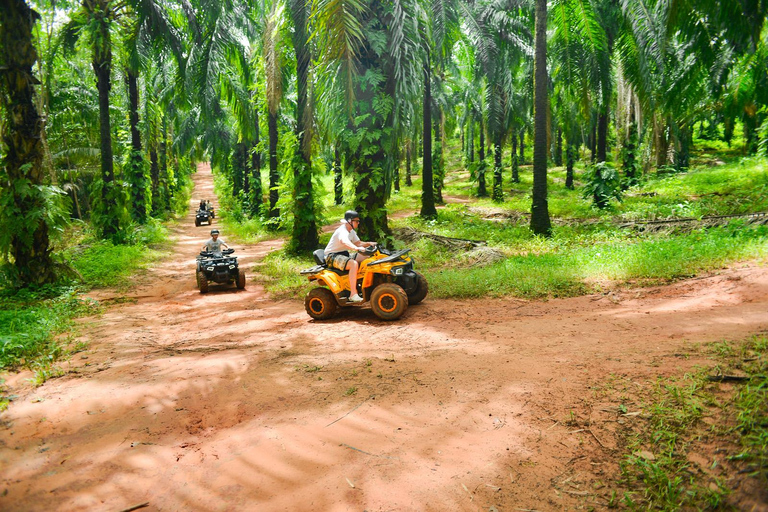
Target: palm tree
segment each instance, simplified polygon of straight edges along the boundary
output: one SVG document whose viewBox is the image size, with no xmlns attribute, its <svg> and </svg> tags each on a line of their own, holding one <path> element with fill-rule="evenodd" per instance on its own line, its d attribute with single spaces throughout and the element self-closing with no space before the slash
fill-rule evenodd
<svg viewBox="0 0 768 512">
<path fill-rule="evenodd" d="M 548 99 L 547 95 L 548 83 L 546 64 L 547 0 L 536 0 L 535 9 L 535 54 L 534 77 L 534 144 L 533 183 L 531 221 L 531 229 L 535 234 L 547 236 L 551 236 L 551 226 L 548 208 L 547 191 L 547 118 Z"/>
<path fill-rule="evenodd" d="M 118 239 L 121 231 L 126 227 L 127 219 L 125 192 L 121 184 L 115 182 L 110 111 L 110 101 L 112 62 L 112 34 L 116 22 L 123 12 L 127 4 L 110 0 L 83 0 L 78 11 L 74 12 L 64 31 L 65 46 L 72 49 L 76 39 L 84 34 L 91 46 L 92 66 L 96 80 L 99 104 L 100 157 L 101 179 L 97 184 L 98 201 L 95 202 L 92 218 L 101 236 L 105 238 Z"/>
<path fill-rule="evenodd" d="M 271 227 L 277 228 L 280 214 L 277 204 L 279 199 L 279 176 L 277 155 L 278 137 L 278 122 L 279 108 L 283 93 L 283 82 L 282 47 L 281 43 L 284 19 L 282 4 L 278 1 L 274 1 L 271 12 L 266 22 L 263 41 L 264 63 L 265 68 L 268 128 L 269 182 L 269 216 L 272 220 Z"/>
<path fill-rule="evenodd" d="M 310 51 L 307 26 L 308 6 L 306 0 L 290 0 L 290 14 L 293 24 L 292 39 L 297 61 L 296 83 L 297 87 L 296 120 L 296 132 L 299 148 L 292 165 L 294 174 L 293 205 L 294 220 L 291 240 L 289 246 L 291 251 L 298 254 L 309 252 L 317 248 L 319 242 L 318 237 L 312 185 L 311 148 L 313 122 L 308 89 L 309 79 Z"/>
<path fill-rule="evenodd" d="M 34 103 L 34 85 L 38 83 L 32 71 L 37 55 L 32 36 L 33 28 L 40 16 L 22 0 L 0 0 L 0 99 L 0 111 L 4 114 L 2 136 L 2 165 L 0 173 L 0 201 L 5 205 L 2 209 L 3 224 L 15 228 L 4 230 L 0 243 L 0 249 L 11 254 L 17 279 L 20 285 L 51 283 L 56 279 L 49 241 L 46 194 L 52 189 L 43 187 L 45 180 L 42 163 L 41 135 L 43 124 Z"/>
<path fill-rule="evenodd" d="M 391 236 L 387 221 L 385 205 L 390 192 L 395 165 L 396 148 L 402 134 L 401 128 L 409 110 L 409 103 L 418 89 L 417 71 L 414 65 L 417 57 L 415 16 L 411 11 L 414 7 L 397 1 L 373 0 L 367 6 L 358 1 L 321 0 L 314 5 L 315 31 L 320 43 L 321 56 L 320 60 L 336 85 L 337 96 L 341 94 L 345 97 L 345 109 L 337 114 L 346 116 L 346 129 L 340 133 L 338 139 L 346 156 L 346 162 L 355 177 L 355 208 L 362 216 L 361 234 L 370 239 L 388 240 Z"/>
<path fill-rule="evenodd" d="M 138 82 L 140 71 L 147 69 L 150 55 L 157 57 L 166 48 L 171 49 L 179 65 L 183 67 L 184 59 L 180 40 L 163 6 L 154 0 L 136 0 L 126 25 L 126 36 L 123 41 L 123 59 L 124 75 L 129 101 L 129 127 L 131 135 L 131 149 L 123 166 L 123 174 L 130 188 L 132 217 L 140 223 L 146 222 L 151 202 L 148 188 L 150 181 L 142 147 L 139 126 L 139 91 Z"/>
</svg>

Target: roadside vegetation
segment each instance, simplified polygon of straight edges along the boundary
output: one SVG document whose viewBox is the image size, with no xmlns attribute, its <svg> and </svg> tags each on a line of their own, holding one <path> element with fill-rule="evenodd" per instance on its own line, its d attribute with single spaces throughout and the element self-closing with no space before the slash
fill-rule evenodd
<svg viewBox="0 0 768 512">
<path fill-rule="evenodd" d="M 703 222 L 708 217 L 768 212 L 768 159 L 730 153 L 727 149 L 711 146 L 709 141 L 698 141 L 693 166 L 685 172 L 648 173 L 622 193 L 622 201 L 612 200 L 607 208 L 597 208 L 582 195 L 588 170 L 577 167 L 575 191 L 564 188 L 565 169 L 561 167 L 549 171 L 549 205 L 553 220 L 553 237 L 535 236 L 528 227 L 529 220 L 531 175 L 529 166 L 520 166 L 520 183 L 510 183 L 508 167 L 505 171 L 504 202 L 473 196 L 473 184 L 455 147 L 449 147 L 444 195 L 446 202 L 433 220 L 417 216 L 421 188 L 418 175 L 413 177 L 413 187 L 403 187 L 394 195 L 389 210 L 397 247 L 410 247 L 418 268 L 429 280 L 431 298 L 505 296 L 532 298 L 561 297 L 601 292 L 611 288 L 663 284 L 709 272 L 741 262 L 768 263 L 768 217 L 740 217 Z M 255 268 L 258 279 L 262 279 L 269 292 L 280 298 L 300 298 L 311 287 L 298 271 L 313 265 L 310 253 L 297 257 L 283 251 L 271 254 Z M 406 242 L 396 238 L 407 228 L 423 234 L 481 242 L 467 247 L 446 247 L 428 237 Z M 323 205 L 326 223 L 336 223 L 343 214 L 343 207 L 332 205 L 332 176 L 324 176 L 321 183 L 325 192 Z M 263 226 L 231 223 L 234 234 L 251 239 L 248 228 L 263 232 Z M 644 222 L 683 219 L 683 221 L 648 225 Z M 319 248 L 326 244 L 331 234 L 321 235 Z"/>
<path fill-rule="evenodd" d="M 645 383 L 616 381 L 612 386 L 624 414 L 639 407 L 642 413 L 624 432 L 624 454 L 620 463 L 620 476 L 615 483 L 619 490 L 612 493 L 609 505 L 634 510 L 751 510 L 768 483 L 768 337 L 759 336 L 745 342 L 724 341 L 703 347 L 714 364 L 684 375 Z M 735 501 L 733 492 L 738 488 L 739 501 Z M 755 497 L 755 503 L 746 502 L 751 497 Z"/>
<path fill-rule="evenodd" d="M 169 234 L 166 228 L 158 219 L 152 221 L 131 231 L 130 239 L 122 245 L 99 239 L 84 223 L 73 223 L 57 240 L 59 254 L 61 258 L 62 277 L 57 283 L 17 289 L 7 285 L 0 287 L 0 371 L 16 370 L 25 367 L 36 372 L 35 382 L 40 384 L 50 377 L 57 375 L 55 361 L 84 348 L 73 340 L 77 331 L 72 321 L 78 317 L 97 313 L 102 309 L 98 302 L 84 297 L 83 293 L 91 289 L 109 287 L 126 290 L 141 270 L 162 255 Z"/>
</svg>

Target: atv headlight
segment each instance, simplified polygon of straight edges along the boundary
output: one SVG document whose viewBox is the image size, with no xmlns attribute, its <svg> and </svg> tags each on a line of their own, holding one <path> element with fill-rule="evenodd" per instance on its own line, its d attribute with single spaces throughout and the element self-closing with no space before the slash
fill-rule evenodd
<svg viewBox="0 0 768 512">
<path fill-rule="evenodd" d="M 213 271 L 214 269 L 214 268 L 212 265 L 211 267 L 207 267 L 206 270 L 209 271 Z"/>
<path fill-rule="evenodd" d="M 229 269 L 233 269 L 236 267 L 233 265 L 229 265 Z"/>
<path fill-rule="evenodd" d="M 404 270 L 403 267 L 397 267 L 393 269 L 392 268 L 391 273 L 396 276 L 402 275 Z"/>
</svg>

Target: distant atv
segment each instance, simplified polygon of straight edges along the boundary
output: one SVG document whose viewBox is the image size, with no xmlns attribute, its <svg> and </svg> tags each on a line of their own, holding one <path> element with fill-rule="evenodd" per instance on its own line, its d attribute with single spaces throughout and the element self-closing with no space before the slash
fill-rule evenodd
<svg viewBox="0 0 768 512">
<path fill-rule="evenodd" d="M 374 314 L 384 320 L 394 320 L 403 315 L 409 305 L 419 304 L 428 294 L 428 284 L 425 277 L 413 269 L 413 261 L 408 255 L 410 248 L 391 252 L 381 247 L 370 247 L 362 253 L 368 257 L 360 265 L 358 273 L 358 293 L 364 299 L 363 303 L 369 302 Z M 348 272 L 326 267 L 324 251 L 320 249 L 313 253 L 317 266 L 301 271 L 301 275 L 307 275 L 310 281 L 316 281 L 320 286 L 311 290 L 305 298 L 305 309 L 312 318 L 322 320 L 331 318 L 339 307 L 363 304 L 348 302 L 350 296 Z"/>
<path fill-rule="evenodd" d="M 197 260 L 197 269 L 196 273 L 197 285 L 201 293 L 207 293 L 208 291 L 210 282 L 221 284 L 230 284 L 235 283 L 238 289 L 244 289 L 246 284 L 246 278 L 244 270 L 240 269 L 238 264 L 237 257 L 229 257 L 235 249 L 225 249 L 220 256 L 206 251 L 201 252 Z"/>
<path fill-rule="evenodd" d="M 197 211 L 195 221 L 195 225 L 198 226 L 202 225 L 204 222 L 211 226 L 213 217 L 212 212 L 208 210 L 201 209 Z"/>
</svg>

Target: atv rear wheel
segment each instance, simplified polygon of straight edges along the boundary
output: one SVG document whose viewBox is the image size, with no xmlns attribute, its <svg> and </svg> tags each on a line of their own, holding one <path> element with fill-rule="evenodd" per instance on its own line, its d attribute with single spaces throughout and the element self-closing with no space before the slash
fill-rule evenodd
<svg viewBox="0 0 768 512">
<path fill-rule="evenodd" d="M 412 293 L 408 295 L 409 305 L 414 305 L 419 303 L 427 296 L 428 292 L 428 283 L 425 277 L 421 273 L 414 271 L 417 277 L 417 285 L 416 290 Z"/>
<path fill-rule="evenodd" d="M 243 269 L 239 269 L 238 272 L 238 276 L 236 281 L 236 285 L 238 289 L 244 289 L 246 285 L 246 278 L 245 273 Z"/>
<path fill-rule="evenodd" d="M 383 283 L 375 288 L 371 295 L 370 303 L 374 314 L 381 319 L 386 320 L 394 320 L 403 315 L 407 308 L 409 303 L 409 299 L 403 288 L 396 284 L 392 283 Z"/>
<path fill-rule="evenodd" d="M 196 274 L 197 280 L 197 284 L 200 291 L 200 293 L 207 293 L 208 291 L 208 281 L 204 273 L 200 271 L 199 270 Z"/>
<path fill-rule="evenodd" d="M 337 303 L 333 293 L 328 288 L 318 287 L 309 291 L 305 299 L 305 308 L 308 314 L 313 318 L 319 320 L 323 320 L 331 318 L 335 314 L 337 307 Z"/>
</svg>

